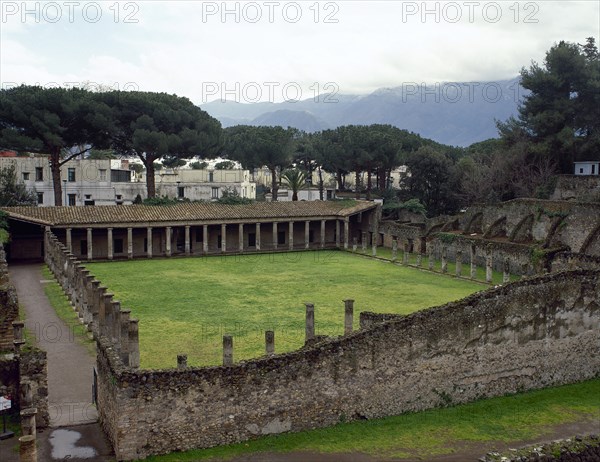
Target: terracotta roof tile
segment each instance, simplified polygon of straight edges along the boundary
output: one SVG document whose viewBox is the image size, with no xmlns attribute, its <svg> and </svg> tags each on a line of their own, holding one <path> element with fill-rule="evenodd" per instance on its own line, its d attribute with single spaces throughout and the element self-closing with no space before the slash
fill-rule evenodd
<svg viewBox="0 0 600 462">
<path fill-rule="evenodd" d="M 15 207 L 7 207 L 0 209 L 7 212 L 11 217 L 22 220 L 51 226 L 72 225 L 96 225 L 116 223 L 174 222 L 225 220 L 316 218 L 323 216 L 336 216 L 341 218 L 374 208 L 378 204 L 362 201 L 317 201 L 301 202 L 258 202 L 246 205 L 227 205 L 215 203 L 183 203 L 165 206 L 130 205 L 110 206 Z"/>
</svg>

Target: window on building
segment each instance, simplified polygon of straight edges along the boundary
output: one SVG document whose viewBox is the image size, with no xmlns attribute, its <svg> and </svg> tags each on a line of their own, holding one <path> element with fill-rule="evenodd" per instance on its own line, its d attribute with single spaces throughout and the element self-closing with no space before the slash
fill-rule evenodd
<svg viewBox="0 0 600 462">
<path fill-rule="evenodd" d="M 84 205 L 87 206 L 94 206 L 95 204 L 95 200 L 87 199 L 85 200 L 84 201 Z"/>
<path fill-rule="evenodd" d="M 68 168 L 68 176 L 67 180 L 70 182 L 74 182 L 76 181 L 75 168 Z"/>
<path fill-rule="evenodd" d="M 580 174 L 583 174 L 584 173 L 584 169 L 582 168 L 580 168 L 579 171 Z"/>
<path fill-rule="evenodd" d="M 185 196 L 185 188 L 182 186 L 178 186 L 178 198 L 184 198 Z"/>
<path fill-rule="evenodd" d="M 209 172 L 209 180 L 207 181 L 211 182 L 214 182 L 214 174 L 213 172 Z"/>
<path fill-rule="evenodd" d="M 116 238 L 118 239 L 114 239 L 114 246 L 113 244 L 114 253 L 123 253 L 123 239 L 121 238 Z"/>
<path fill-rule="evenodd" d="M 219 188 L 217 187 L 212 187 L 211 194 L 211 198 L 216 199 L 220 198 L 219 197 Z"/>
<path fill-rule="evenodd" d="M 278 231 L 278 245 L 285 244 L 285 231 Z"/>
<path fill-rule="evenodd" d="M 44 193 L 40 192 L 38 192 L 37 195 L 37 203 L 38 205 L 42 205 L 44 202 Z"/>
<path fill-rule="evenodd" d="M 80 243 L 80 255 L 87 255 L 87 240 L 81 240 Z"/>
<path fill-rule="evenodd" d="M 256 233 L 249 233 L 248 236 L 248 246 L 251 247 L 255 247 L 256 245 Z"/>
<path fill-rule="evenodd" d="M 107 170 L 105 169 L 99 169 L 99 181 L 103 182 L 107 181 Z"/>
<path fill-rule="evenodd" d="M 75 206 L 76 204 L 76 194 L 68 194 L 68 205 L 71 206 Z"/>
<path fill-rule="evenodd" d="M 23 179 L 24 181 L 28 181 L 30 178 L 30 173 L 28 172 L 24 172 L 22 173 Z"/>
<path fill-rule="evenodd" d="M 36 173 L 36 181 L 40 182 L 43 181 L 43 168 L 41 167 L 36 167 L 35 171 Z"/>
</svg>

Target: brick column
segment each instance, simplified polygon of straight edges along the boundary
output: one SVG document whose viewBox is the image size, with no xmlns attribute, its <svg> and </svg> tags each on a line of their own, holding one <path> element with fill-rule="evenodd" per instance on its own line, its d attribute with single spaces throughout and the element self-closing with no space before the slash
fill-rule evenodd
<svg viewBox="0 0 600 462">
<path fill-rule="evenodd" d="M 349 246 L 349 218 L 345 218 L 344 221 L 344 249 L 347 250 Z"/>
<path fill-rule="evenodd" d="M 132 259 L 133 257 L 133 235 L 132 228 L 128 226 L 127 231 L 127 249 L 128 259 Z"/>
<path fill-rule="evenodd" d="M 190 227 L 191 226 L 187 225 L 185 227 L 185 254 L 189 256 L 191 252 L 190 239 Z"/>
<path fill-rule="evenodd" d="M 326 232 L 325 234 L 326 228 L 326 220 L 321 220 L 321 243 L 321 247 L 322 249 L 325 248 L 325 238 Z"/>
<path fill-rule="evenodd" d="M 310 221 L 305 221 L 305 248 L 307 251 L 310 247 Z"/>
<path fill-rule="evenodd" d="M 147 230 L 147 255 L 148 259 L 153 257 L 152 234 L 152 227 L 148 227 Z"/>
<path fill-rule="evenodd" d="M 288 230 L 289 238 L 288 237 L 289 245 L 289 250 L 293 250 L 294 248 L 294 239 L 293 235 L 294 231 L 294 222 L 292 221 L 289 222 Z"/>
<path fill-rule="evenodd" d="M 491 250 L 488 250 L 486 254 L 486 280 L 487 284 L 492 282 L 493 268 L 492 254 Z"/>
<path fill-rule="evenodd" d="M 221 227 L 221 251 L 222 253 L 226 252 L 226 233 L 227 229 L 226 224 L 222 224 Z"/>
<path fill-rule="evenodd" d="M 256 229 L 256 246 L 255 246 L 257 251 L 260 251 L 261 247 L 261 225 L 260 223 L 256 223 L 255 227 Z"/>
<path fill-rule="evenodd" d="M 167 228 L 166 226 L 166 249 L 165 247 L 166 252 L 165 252 L 167 257 L 170 257 L 171 255 L 171 241 L 172 229 L 169 225 Z"/>
<path fill-rule="evenodd" d="M 442 246 L 441 255 L 441 269 L 442 273 L 447 273 L 447 248 L 444 246 Z"/>
<path fill-rule="evenodd" d="M 92 261 L 93 255 L 92 230 L 92 228 L 87 228 L 87 259 Z"/>
<path fill-rule="evenodd" d="M 107 228 L 107 235 L 108 255 L 108 259 L 111 260 L 113 259 L 113 228 Z"/>
<path fill-rule="evenodd" d="M 208 225 L 203 225 L 203 253 L 206 254 L 208 253 L 209 237 L 208 229 Z"/>
<path fill-rule="evenodd" d="M 66 248 L 67 252 L 72 252 L 72 230 L 71 228 L 67 228 L 66 231 Z"/>
<path fill-rule="evenodd" d="M 277 222 L 273 222 L 272 226 L 273 240 L 273 249 L 275 249 L 275 251 L 278 247 L 278 235 L 277 237 L 278 229 L 278 224 Z"/>
<path fill-rule="evenodd" d="M 241 222 L 238 226 L 238 237 L 239 251 L 242 252 L 244 251 L 244 224 L 242 223 Z"/>
<path fill-rule="evenodd" d="M 476 246 L 473 244 L 471 244 L 470 253 L 470 278 L 475 280 L 476 276 Z"/>
</svg>

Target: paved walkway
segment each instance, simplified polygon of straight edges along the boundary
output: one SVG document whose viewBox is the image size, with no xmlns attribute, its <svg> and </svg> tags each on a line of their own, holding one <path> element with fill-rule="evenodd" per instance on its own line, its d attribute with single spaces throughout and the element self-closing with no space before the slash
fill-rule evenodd
<svg viewBox="0 0 600 462">
<path fill-rule="evenodd" d="M 94 358 L 85 347 L 76 342 L 68 327 L 56 314 L 45 295 L 44 286 L 48 282 L 43 280 L 41 264 L 14 264 L 9 266 L 10 278 L 16 288 L 20 304 L 25 312 L 27 329 L 34 334 L 37 345 L 47 352 L 48 370 L 48 388 L 50 423 L 50 428 L 37 432 L 38 461 L 107 461 L 114 460 L 112 449 L 97 421 L 97 410 L 92 404 L 92 389 Z M 19 462 L 17 438 L 0 441 L 0 461 L 5 462 Z"/>
</svg>

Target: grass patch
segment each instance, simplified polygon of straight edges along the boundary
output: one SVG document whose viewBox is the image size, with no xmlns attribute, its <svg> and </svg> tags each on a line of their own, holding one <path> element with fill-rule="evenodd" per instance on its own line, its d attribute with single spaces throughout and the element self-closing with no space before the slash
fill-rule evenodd
<svg viewBox="0 0 600 462">
<path fill-rule="evenodd" d="M 455 452 L 466 444 L 506 442 L 540 438 L 554 426 L 584 420 L 597 421 L 600 411 L 600 378 L 580 383 L 528 392 L 516 395 L 482 400 L 449 408 L 437 409 L 363 422 L 344 423 L 330 428 L 266 437 L 251 441 L 222 447 L 178 453 L 146 459 L 153 462 L 190 461 L 213 459 L 226 460 L 239 455 L 260 452 L 277 452 L 306 451 L 324 453 L 363 453 L 378 457 L 404 457 L 423 458 Z"/>
<path fill-rule="evenodd" d="M 377 257 L 386 260 L 391 260 L 392 250 L 388 248 L 377 247 Z M 475 280 L 485 284 L 486 278 L 486 268 L 477 265 Z M 503 273 L 494 270 L 492 274 L 492 285 L 503 284 Z M 447 276 L 454 276 L 456 271 L 456 266 L 455 262 L 448 261 L 447 270 Z M 470 277 L 470 263 L 462 263 L 462 277 L 466 278 Z M 429 259 L 427 255 L 422 255 L 421 269 L 428 269 Z M 433 271 L 441 273 L 441 260 L 434 260 Z M 417 262 L 417 254 L 411 253 L 409 256 L 409 264 L 416 266 Z M 371 256 L 372 249 L 368 248 L 363 254 L 361 246 L 358 247 L 357 254 Z M 402 263 L 403 252 L 400 248 L 397 253 L 397 263 Z M 510 282 L 520 280 L 520 276 L 510 274 Z"/>
<path fill-rule="evenodd" d="M 338 251 L 320 251 L 254 255 L 129 261 L 87 264 L 92 273 L 139 319 L 141 364 L 145 368 L 175 367 L 177 354 L 188 354 L 188 364 L 195 366 L 219 364 L 222 360 L 222 334 L 234 335 L 234 361 L 264 355 L 264 331 L 275 330 L 276 352 L 291 351 L 303 346 L 305 309 L 303 302 L 315 302 L 316 333 L 328 335 L 343 335 L 344 298 L 355 299 L 355 327 L 358 328 L 358 313 L 362 311 L 407 314 L 417 310 L 459 299 L 482 289 L 480 284 L 399 266 Z"/>
<path fill-rule="evenodd" d="M 75 340 L 86 348 L 90 355 L 95 356 L 96 352 L 95 343 L 87 331 L 87 327 L 80 322 L 77 312 L 73 308 L 67 297 L 47 266 L 43 266 L 42 275 L 44 279 L 51 281 L 44 284 L 44 291 L 51 305 L 54 309 L 57 315 L 67 326 L 69 331 L 67 335 L 72 336 Z"/>
</svg>

